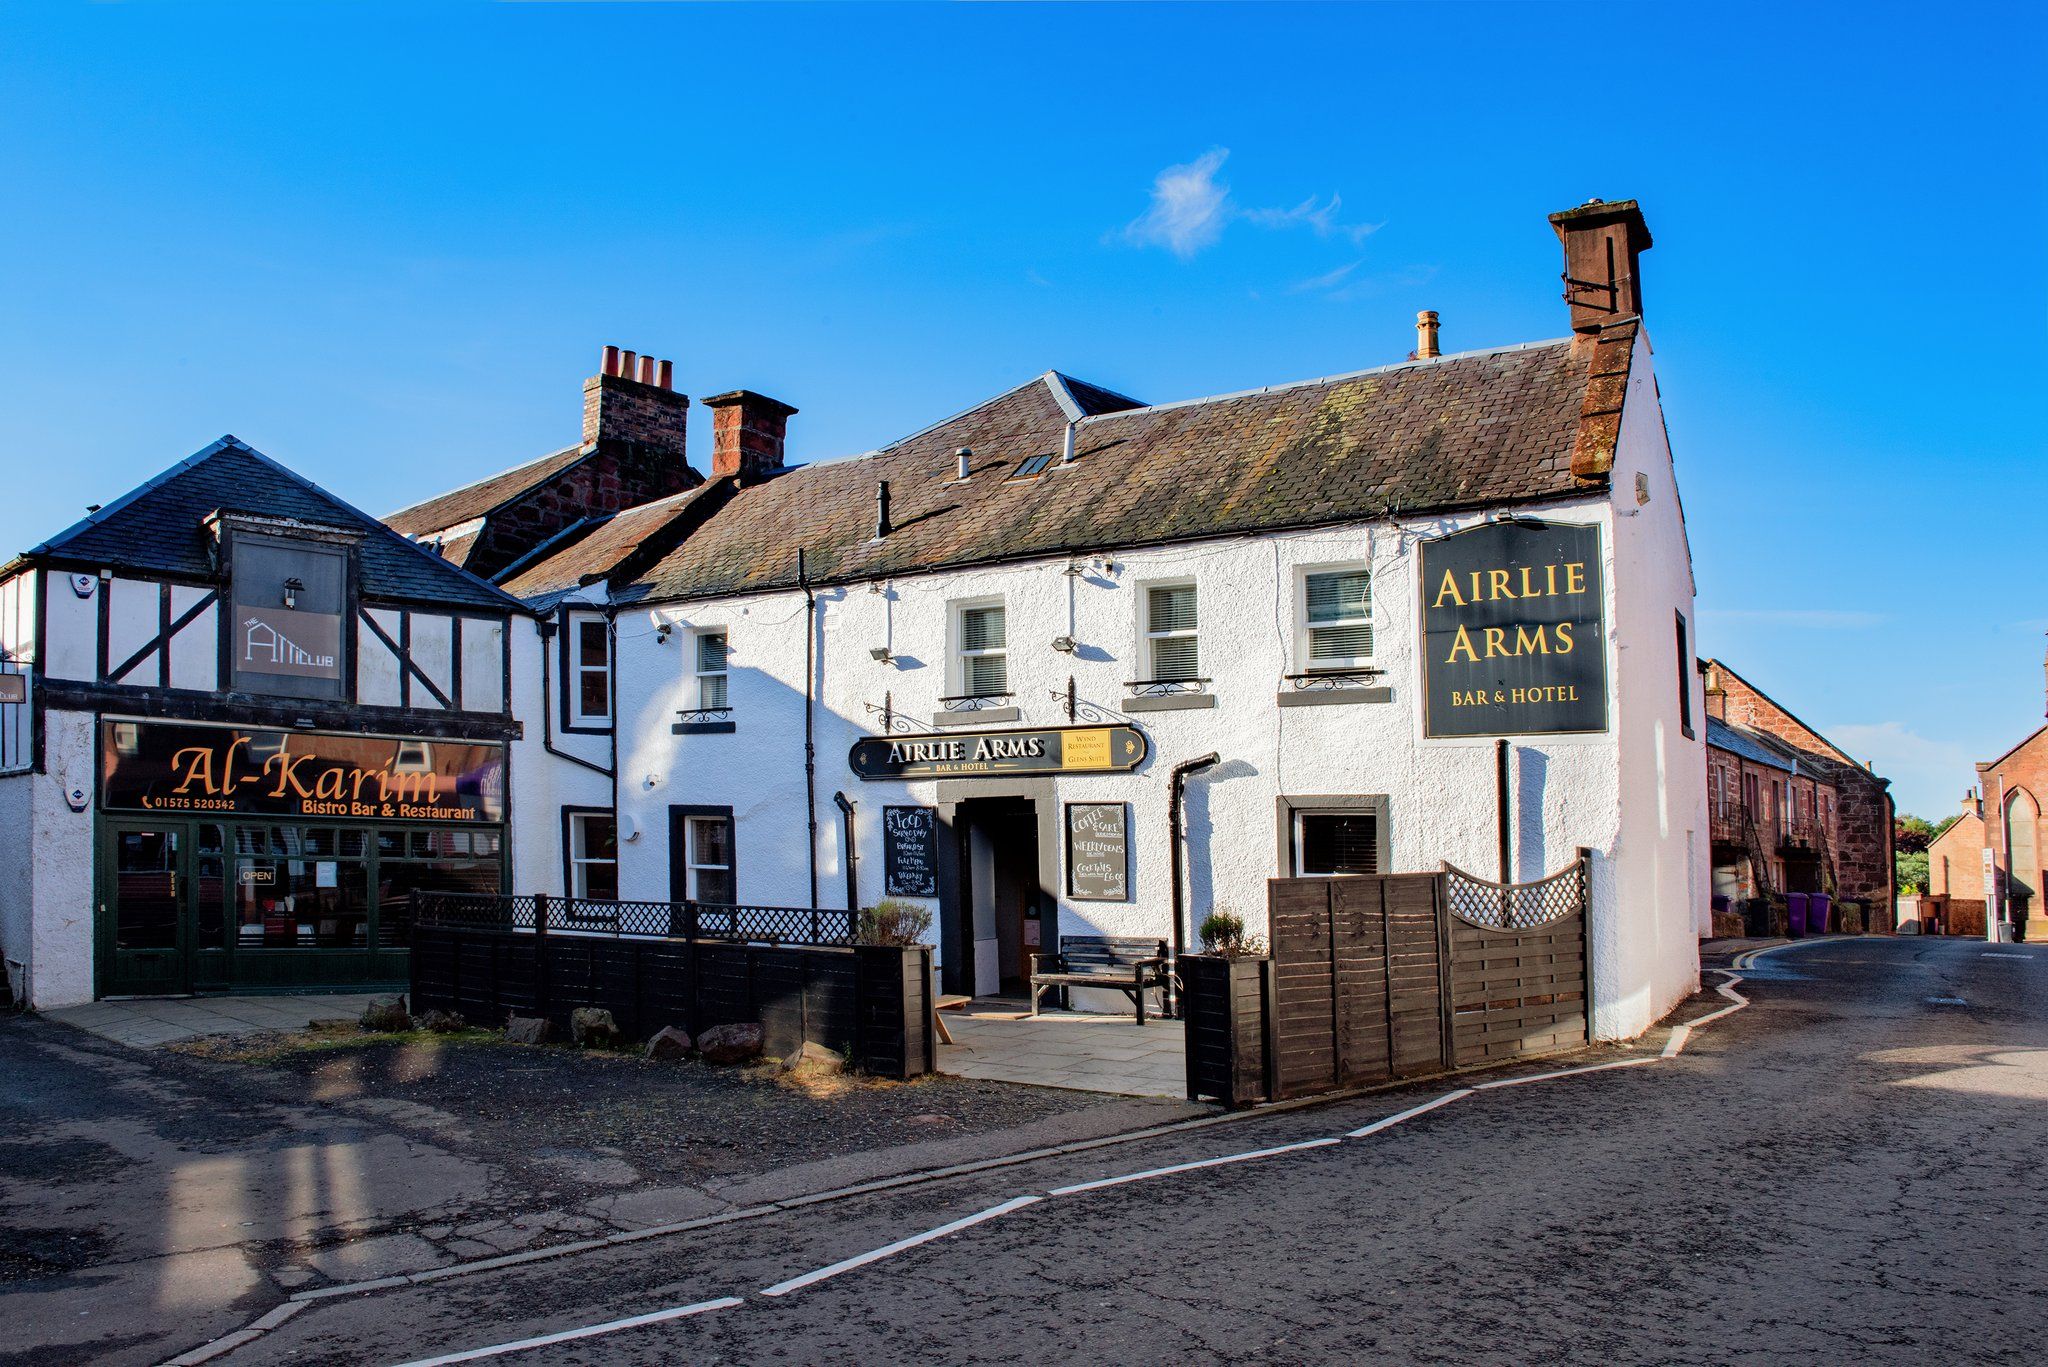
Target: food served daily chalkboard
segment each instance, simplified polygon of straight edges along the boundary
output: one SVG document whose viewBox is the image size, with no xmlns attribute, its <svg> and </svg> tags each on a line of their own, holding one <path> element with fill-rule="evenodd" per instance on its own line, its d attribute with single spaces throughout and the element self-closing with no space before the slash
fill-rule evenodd
<svg viewBox="0 0 2048 1367">
<path fill-rule="evenodd" d="M 1129 851 L 1127 805 L 1122 803 L 1073 803 L 1066 806 L 1068 895 L 1076 900 L 1129 901 Z"/>
<path fill-rule="evenodd" d="M 888 896 L 937 897 L 937 825 L 935 808 L 908 806 L 885 806 L 883 811 L 884 827 L 884 870 L 885 892 Z"/>
</svg>

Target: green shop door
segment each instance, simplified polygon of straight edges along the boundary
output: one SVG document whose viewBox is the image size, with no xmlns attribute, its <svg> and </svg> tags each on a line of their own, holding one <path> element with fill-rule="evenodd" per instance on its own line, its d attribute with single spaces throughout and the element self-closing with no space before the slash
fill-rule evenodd
<svg viewBox="0 0 2048 1367">
<path fill-rule="evenodd" d="M 101 967 L 100 996 L 185 994 L 191 990 L 191 853 L 189 831 L 184 822 L 104 821 L 97 915 Z"/>
</svg>

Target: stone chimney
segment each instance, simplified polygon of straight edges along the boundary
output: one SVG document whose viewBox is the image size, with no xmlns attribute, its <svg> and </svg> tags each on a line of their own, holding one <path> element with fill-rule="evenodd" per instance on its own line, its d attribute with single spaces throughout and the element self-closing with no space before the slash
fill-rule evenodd
<svg viewBox="0 0 2048 1367">
<path fill-rule="evenodd" d="M 1570 307 L 1571 327 L 1576 332 L 1596 332 L 1607 323 L 1642 314 L 1642 303 L 1639 279 L 1639 255 L 1654 245 L 1636 200 L 1605 202 L 1596 199 L 1548 217 L 1565 251 L 1564 296 Z"/>
<path fill-rule="evenodd" d="M 685 458 L 687 396 L 672 391 L 672 361 L 660 360 L 608 345 L 603 348 L 600 372 L 584 381 L 583 445 L 604 445 L 622 455 L 670 457 L 680 466 Z"/>
<path fill-rule="evenodd" d="M 1439 316 L 1437 310 L 1420 310 L 1416 316 L 1417 347 L 1410 355 L 1409 360 L 1429 359 L 1440 357 L 1439 334 Z"/>
<path fill-rule="evenodd" d="M 795 407 L 743 388 L 702 400 L 713 413 L 713 451 L 712 472 L 714 477 L 735 476 L 741 484 L 752 484 L 784 468 L 787 418 L 798 411 Z"/>
</svg>

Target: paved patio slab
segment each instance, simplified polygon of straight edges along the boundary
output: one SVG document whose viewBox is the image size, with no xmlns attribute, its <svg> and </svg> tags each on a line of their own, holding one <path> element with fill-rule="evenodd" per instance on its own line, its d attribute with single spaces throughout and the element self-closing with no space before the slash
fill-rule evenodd
<svg viewBox="0 0 2048 1367">
<path fill-rule="evenodd" d="M 1033 1019 L 1021 1004 L 1001 999 L 978 999 L 943 1015 L 955 1044 L 939 1046 L 939 1071 L 963 1077 L 1131 1096 L 1184 1097 L 1186 1093 L 1183 1026 L 1179 1021 L 1150 1019 L 1141 1027 L 1129 1015 L 1048 1011 Z"/>
<path fill-rule="evenodd" d="M 206 1036 L 246 1033 L 258 1030 L 298 1031 L 316 1019 L 359 1016 L 369 1000 L 380 993 L 320 993 L 253 997 L 160 998 L 105 1001 L 44 1011 L 44 1017 L 130 1047 L 147 1049 Z"/>
</svg>

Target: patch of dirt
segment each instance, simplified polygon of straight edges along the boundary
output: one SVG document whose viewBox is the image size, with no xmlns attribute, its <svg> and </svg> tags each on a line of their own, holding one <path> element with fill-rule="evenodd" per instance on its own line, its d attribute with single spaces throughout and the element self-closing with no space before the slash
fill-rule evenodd
<svg viewBox="0 0 2048 1367">
<path fill-rule="evenodd" d="M 60 1275 L 103 1261 L 112 1240 L 100 1230 L 28 1230 L 9 1227 L 0 1239 L 0 1285 Z"/>
</svg>

